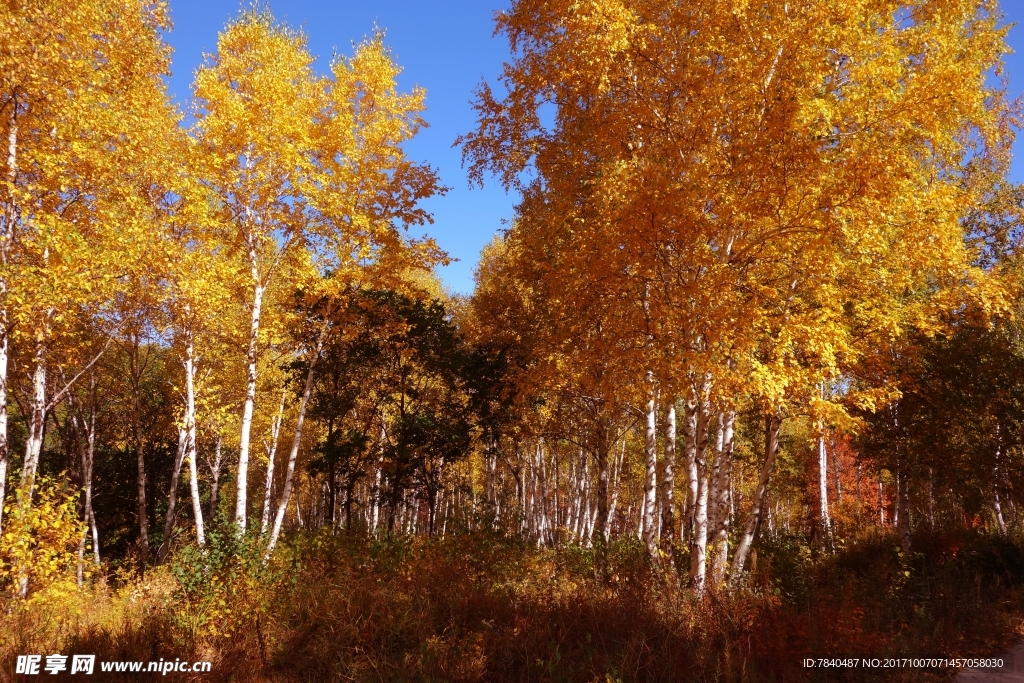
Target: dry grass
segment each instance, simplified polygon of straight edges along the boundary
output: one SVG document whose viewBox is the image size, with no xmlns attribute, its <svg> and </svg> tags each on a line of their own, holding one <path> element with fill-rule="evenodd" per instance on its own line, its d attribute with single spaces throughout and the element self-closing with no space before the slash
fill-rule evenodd
<svg viewBox="0 0 1024 683">
<path fill-rule="evenodd" d="M 594 551 L 576 548 L 538 551 L 516 540 L 481 534 L 467 534 L 443 539 L 373 539 L 345 535 L 295 539 L 264 569 L 249 552 L 218 541 L 206 552 L 182 551 L 171 567 L 152 570 L 141 580 L 120 576 L 59 600 L 39 595 L 27 605 L 10 598 L 1 605 L 8 617 L 0 633 L 0 679 L 13 680 L 13 655 L 28 652 L 96 653 L 101 660 L 212 660 L 214 670 L 197 681 L 599 681 L 692 681 L 935 680 L 949 672 L 810 671 L 799 666 L 803 656 L 965 655 L 998 653 L 1014 636 L 1024 579 L 1024 554 L 1018 545 L 974 534 L 919 539 L 920 554 L 902 558 L 890 536 L 874 536 L 835 556 L 816 556 L 794 540 L 764 545 L 751 585 L 739 593 L 695 601 L 690 593 L 654 576 L 636 544 L 611 545 L 600 564 Z"/>
</svg>

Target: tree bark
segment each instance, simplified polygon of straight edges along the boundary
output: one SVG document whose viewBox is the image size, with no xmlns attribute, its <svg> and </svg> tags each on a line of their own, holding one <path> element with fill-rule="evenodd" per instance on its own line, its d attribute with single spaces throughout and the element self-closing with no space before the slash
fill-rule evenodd
<svg viewBox="0 0 1024 683">
<path fill-rule="evenodd" d="M 754 493 L 751 511 L 744 533 L 736 549 L 731 570 L 730 580 L 733 585 L 737 584 L 742 574 L 747 557 L 761 523 L 769 480 L 778 453 L 779 437 L 781 422 L 781 415 L 777 412 L 766 419 L 765 454 L 757 486 Z"/>
<path fill-rule="evenodd" d="M 837 449 L 837 444 L 834 430 L 830 439 L 830 445 L 832 453 L 832 459 L 833 471 L 836 494 L 836 501 L 838 505 L 842 506 L 842 484 L 840 474 L 840 467 Z"/>
<path fill-rule="evenodd" d="M 697 440 L 697 430 L 699 407 L 699 401 L 695 398 L 689 398 L 685 405 L 683 425 L 687 489 L 686 499 L 683 518 L 683 532 L 684 540 L 689 541 L 694 538 L 694 517 L 698 492 L 698 472 L 696 460 Z"/>
<path fill-rule="evenodd" d="M 210 501 L 210 518 L 216 522 L 216 517 L 219 489 L 219 479 L 222 463 L 222 436 L 218 433 L 216 438 L 214 459 L 211 468 L 211 476 L 212 480 L 211 484 Z"/>
<path fill-rule="evenodd" d="M 728 561 L 728 536 L 731 513 L 731 494 L 732 484 L 731 480 L 735 430 L 735 410 L 730 409 L 720 414 L 721 429 L 716 451 L 716 464 L 714 470 L 717 475 L 715 488 L 713 533 L 711 542 L 712 548 L 712 575 L 713 586 L 716 590 L 725 584 Z"/>
<path fill-rule="evenodd" d="M 251 315 L 249 341 L 247 351 L 247 379 L 246 396 L 244 401 L 239 448 L 239 459 L 237 471 L 235 521 L 239 534 L 244 535 L 247 523 L 247 492 L 250 440 L 257 381 L 257 355 L 262 301 L 264 289 L 259 276 L 254 243 L 250 243 L 250 257 L 254 287 Z"/>
<path fill-rule="evenodd" d="M 822 535 L 822 542 L 824 546 L 830 546 L 832 533 L 828 502 L 827 479 L 827 452 L 825 442 L 825 425 L 820 423 L 817 440 L 818 462 L 819 518 Z"/>
<path fill-rule="evenodd" d="M 17 148 L 18 144 L 17 97 L 12 97 L 8 114 L 8 132 L 7 167 L 6 178 L 8 182 L 6 199 L 0 227 L 0 537 L 3 530 L 3 511 L 6 493 L 6 482 L 9 458 L 8 422 L 7 407 L 8 398 L 7 385 L 9 349 L 9 334 L 10 322 L 6 296 L 8 289 L 6 270 L 9 261 L 15 221 L 17 216 L 17 206 L 14 193 L 17 180 Z"/>
<path fill-rule="evenodd" d="M 622 446 L 619 458 L 613 462 L 611 501 L 609 508 L 609 513 L 604 532 L 605 538 L 611 538 L 612 526 L 618 503 L 626 448 L 625 437 L 622 440 Z"/>
<path fill-rule="evenodd" d="M 141 379 L 142 371 L 139 358 L 140 346 L 139 335 L 135 332 L 132 336 L 132 346 L 130 358 L 130 378 L 132 389 L 133 408 L 132 423 L 132 435 L 137 467 L 137 511 L 139 522 L 139 535 L 138 546 L 140 554 L 140 565 L 145 566 L 149 560 L 148 517 L 147 511 L 146 488 L 147 481 L 145 461 L 141 430 Z"/>
<path fill-rule="evenodd" d="M 648 397 L 645 414 L 645 470 L 643 514 L 641 519 L 642 539 L 652 562 L 657 563 L 659 559 L 659 554 L 656 518 L 655 520 L 657 488 L 657 448 L 656 438 L 657 424 L 656 420 L 657 412 L 653 377 L 649 373 L 647 378 L 648 390 Z"/>
<path fill-rule="evenodd" d="M 45 345 L 38 343 L 34 356 L 34 369 L 32 379 L 32 396 L 29 407 L 28 424 L 29 429 L 26 445 L 23 470 L 21 480 L 21 487 L 25 493 L 23 505 L 30 506 L 43 442 L 46 417 L 46 360 Z"/>
<path fill-rule="evenodd" d="M 671 400 L 668 406 L 665 428 L 665 452 L 661 493 L 662 505 L 661 546 L 670 562 L 673 560 L 672 547 L 674 541 L 675 523 L 674 478 L 676 451 L 676 422 L 675 401 Z"/>
<path fill-rule="evenodd" d="M 881 526 L 885 526 L 885 517 L 884 498 L 883 483 L 881 479 L 878 480 L 878 498 L 879 520 Z"/>
<path fill-rule="evenodd" d="M 185 416 L 186 442 L 185 457 L 189 463 L 190 485 L 198 546 L 205 546 L 205 532 L 199 487 L 197 461 L 197 439 L 195 397 L 195 387 L 194 383 L 195 373 L 194 349 L 191 334 L 186 337 L 184 366 L 186 385 L 186 407 Z"/>
<path fill-rule="evenodd" d="M 98 567 L 101 563 L 99 536 L 92 501 L 92 475 L 95 447 L 96 406 L 95 385 L 95 375 L 92 375 L 90 385 L 90 415 L 87 421 L 75 405 L 71 405 L 73 432 L 75 443 L 80 456 L 82 472 L 83 520 L 88 526 L 80 542 L 77 575 L 79 587 L 83 585 L 83 573 L 85 538 L 91 533 L 93 545 L 94 564 Z M 83 448 L 79 434 L 84 433 L 86 443 Z"/>
<path fill-rule="evenodd" d="M 608 443 L 608 430 L 606 425 L 602 423 L 598 428 L 595 450 L 594 455 L 597 468 L 597 479 L 595 517 L 591 524 L 589 532 L 591 535 L 595 529 L 599 530 L 600 539 L 604 544 L 609 540 L 604 534 L 609 515 L 609 500 L 608 496 L 609 490 Z"/>
<path fill-rule="evenodd" d="M 287 391 L 285 387 L 282 392 L 278 413 L 272 424 L 271 437 L 271 444 L 267 450 L 268 460 L 261 524 L 261 536 L 265 535 L 269 524 L 273 484 L 275 458 L 281 425 L 283 420 Z"/>
<path fill-rule="evenodd" d="M 179 442 L 173 467 L 168 500 L 168 507 L 165 519 L 163 540 L 157 552 L 158 562 L 163 563 L 169 555 L 176 518 L 176 509 L 177 491 L 184 454 L 187 447 L 188 431 L 182 427 L 179 431 Z"/>
<path fill-rule="evenodd" d="M 694 460 L 697 477 L 697 489 L 695 493 L 693 533 L 690 542 L 691 557 L 690 576 L 691 587 L 698 594 L 703 594 L 705 589 L 706 569 L 706 554 L 708 535 L 708 500 L 709 494 L 707 466 L 706 458 L 710 412 L 706 392 L 704 396 L 699 397 L 695 430 Z"/>
<path fill-rule="evenodd" d="M 909 511 L 909 491 L 907 469 L 905 461 L 898 466 L 897 486 L 898 518 L 898 527 L 901 539 L 901 545 L 904 553 L 909 553 L 911 549 L 911 523 Z"/>
<path fill-rule="evenodd" d="M 295 466 L 300 446 L 306 412 L 313 384 L 314 373 L 315 367 L 320 357 L 327 334 L 327 327 L 323 326 L 319 333 L 315 349 L 310 356 L 308 369 L 302 396 L 300 402 L 294 435 L 285 475 L 283 490 L 271 534 L 264 557 L 264 563 L 268 560 L 278 540 L 292 489 Z M 298 515 L 298 500 L 296 500 L 296 509 Z"/>
<path fill-rule="evenodd" d="M 999 485 L 1001 470 L 1002 444 L 1001 425 L 997 423 L 996 428 L 996 443 L 995 462 L 993 470 L 992 492 L 993 496 L 993 506 L 999 530 L 1001 536 L 1005 537 L 1007 534 L 1007 527 L 1002 508 L 1001 498 L 999 492 Z"/>
</svg>

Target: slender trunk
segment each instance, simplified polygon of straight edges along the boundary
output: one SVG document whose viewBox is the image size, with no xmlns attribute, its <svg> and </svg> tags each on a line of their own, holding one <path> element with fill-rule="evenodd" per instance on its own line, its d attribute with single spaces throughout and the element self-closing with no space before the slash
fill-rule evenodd
<svg viewBox="0 0 1024 683">
<path fill-rule="evenodd" d="M 88 525 L 79 543 L 77 577 L 80 588 L 84 581 L 84 555 L 86 538 L 91 534 L 92 540 L 94 565 L 99 566 L 101 562 L 98 528 L 96 524 L 92 501 L 92 474 L 95 450 L 96 401 L 95 390 L 95 374 L 90 377 L 90 413 L 88 421 L 81 414 L 76 405 L 71 406 L 72 413 L 71 417 L 73 438 L 80 457 L 81 465 L 82 497 L 83 521 Z M 85 446 L 81 442 L 81 433 L 85 436 Z"/>
<path fill-rule="evenodd" d="M 757 486 L 754 493 L 750 515 L 743 535 L 735 552 L 730 579 L 733 585 L 737 584 L 742 574 L 746 560 L 752 544 L 756 537 L 764 511 L 768 485 L 771 472 L 777 457 L 781 422 L 781 415 L 777 412 L 766 419 L 765 455 Z"/>
<path fill-rule="evenodd" d="M 898 528 L 900 533 L 902 549 L 904 553 L 909 553 L 911 549 L 911 523 L 909 511 L 909 489 L 906 463 L 902 463 L 898 470 L 897 491 L 898 517 L 899 515 Z"/>
<path fill-rule="evenodd" d="M 658 553 L 657 532 L 655 515 L 656 509 L 657 483 L 657 459 L 656 436 L 657 425 L 656 420 L 657 413 L 653 378 L 649 373 L 648 378 L 648 399 L 646 407 L 645 442 L 645 466 L 644 499 L 643 513 L 641 517 L 642 540 L 645 544 L 648 554 L 652 561 L 656 563 L 660 559 Z"/>
<path fill-rule="evenodd" d="M 637 523 L 636 534 L 637 540 L 644 543 L 644 533 L 645 529 L 644 524 L 647 513 L 647 499 L 645 490 L 641 489 L 640 495 L 639 512 Z"/>
<path fill-rule="evenodd" d="M 928 471 L 929 476 L 928 485 L 928 507 L 929 527 L 932 532 L 935 528 L 934 488 L 934 470 L 930 467 Z"/>
<path fill-rule="evenodd" d="M 606 424 L 599 427 L 597 445 L 594 453 L 597 467 L 596 505 L 594 511 L 596 516 L 591 524 L 589 532 L 591 535 L 595 529 L 600 530 L 600 540 L 605 544 L 609 539 L 603 535 L 607 525 L 609 497 L 608 437 Z"/>
<path fill-rule="evenodd" d="M 333 528 L 335 521 L 337 483 L 336 479 L 337 475 L 335 462 L 331 461 L 328 466 L 327 479 L 327 511 L 325 517 L 325 524 L 328 520 Z"/>
<path fill-rule="evenodd" d="M 250 258 L 254 287 L 251 315 L 249 341 L 247 351 L 247 385 L 243 411 L 239 449 L 239 459 L 237 471 L 235 521 L 239 535 L 245 535 L 247 520 L 247 492 L 250 440 L 257 381 L 257 351 L 262 301 L 264 289 L 258 274 L 255 247 L 250 242 Z"/>
<path fill-rule="evenodd" d="M 385 431 L 382 425 L 380 432 L 380 443 L 379 454 L 375 469 L 375 476 L 374 487 L 372 492 L 373 500 L 371 526 L 372 533 L 376 534 L 379 525 L 382 494 L 381 488 L 382 486 L 383 461 L 384 457 L 384 445 Z"/>
<path fill-rule="evenodd" d="M 878 480 L 878 499 L 879 521 L 880 525 L 885 526 L 885 517 L 884 498 L 883 483 L 881 479 Z"/>
<path fill-rule="evenodd" d="M 732 484 L 731 480 L 735 430 L 735 410 L 730 409 L 722 414 L 722 425 L 720 447 L 716 453 L 718 481 L 717 486 L 717 497 L 714 501 L 715 508 L 712 547 L 712 579 L 715 590 L 725 584 L 728 559 L 728 536 L 731 512 L 731 496 Z"/>
<path fill-rule="evenodd" d="M 278 412 L 272 424 L 271 435 L 271 443 L 267 450 L 268 461 L 262 514 L 260 536 L 265 535 L 269 524 L 272 495 L 275 458 L 281 426 L 282 424 L 287 392 L 286 388 L 283 388 Z"/>
<path fill-rule="evenodd" d="M 549 531 L 547 477 L 546 462 L 543 450 L 543 440 L 539 440 L 536 451 L 536 458 L 537 466 L 536 471 L 539 475 L 537 482 L 540 505 L 539 534 L 538 534 L 540 542 L 546 542 Z"/>
<path fill-rule="evenodd" d="M 694 536 L 694 517 L 698 495 L 698 471 L 696 458 L 697 446 L 697 432 L 699 404 L 695 397 L 686 401 L 683 425 L 685 456 L 686 460 L 687 494 L 683 518 L 685 540 L 690 541 Z"/>
<path fill-rule="evenodd" d="M 836 495 L 836 501 L 838 505 L 842 506 L 842 487 L 840 473 L 840 467 L 835 434 L 833 431 L 830 441 L 830 445 L 832 452 L 832 460 L 834 480 Z"/>
<path fill-rule="evenodd" d="M 197 434 L 195 414 L 195 387 L 194 382 L 195 372 L 194 349 L 191 334 L 186 335 L 185 354 L 186 404 L 185 419 L 186 441 L 185 456 L 189 464 L 190 485 L 198 546 L 205 546 L 205 532 L 198 480 L 198 471 L 196 459 L 197 453 Z"/>
<path fill-rule="evenodd" d="M 264 557 L 264 563 L 268 560 L 274 548 L 279 537 L 292 488 L 295 465 L 299 451 L 306 412 L 313 384 L 314 370 L 322 351 L 327 334 L 326 326 L 321 328 L 317 341 L 316 347 L 309 359 L 309 366 L 299 407 L 293 439 L 285 475 L 283 490 L 271 534 Z M 296 500 L 296 508 L 298 511 L 298 500 Z"/>
<path fill-rule="evenodd" d="M 18 129 L 17 114 L 18 102 L 15 96 L 9 104 L 7 167 L 7 194 L 0 226 L 0 536 L 2 536 L 3 511 L 6 493 L 6 481 L 9 457 L 7 402 L 7 387 L 9 328 L 10 324 L 6 297 L 8 286 L 6 270 L 14 231 L 14 225 L 17 215 L 17 206 L 14 193 L 17 181 L 17 159 Z"/>
<path fill-rule="evenodd" d="M 29 421 L 29 433 L 27 438 L 23 470 L 21 480 L 21 488 L 25 491 L 24 506 L 30 506 L 43 442 L 46 417 L 46 357 L 44 344 L 39 343 L 34 354 L 34 369 L 32 381 L 32 398 L 30 402 Z"/>
<path fill-rule="evenodd" d="M 624 464 L 626 444 L 623 437 L 621 451 L 618 459 L 613 464 L 611 501 L 609 509 L 609 513 L 604 532 L 605 538 L 611 538 L 612 526 L 619 498 L 619 492 L 621 487 L 622 469 Z"/>
<path fill-rule="evenodd" d="M 179 432 L 179 441 L 173 467 L 168 500 L 168 507 L 165 518 L 163 541 L 157 551 L 158 562 L 163 563 L 166 559 L 170 550 L 176 518 L 176 507 L 177 491 L 183 458 L 187 446 L 188 432 L 183 427 Z"/>
<path fill-rule="evenodd" d="M 666 417 L 665 432 L 665 452 L 661 493 L 662 507 L 661 542 L 662 548 L 671 563 L 675 528 L 674 475 L 676 452 L 676 424 L 675 401 L 671 400 L 669 404 Z"/>
<path fill-rule="evenodd" d="M 0 537 L 2 537 L 3 529 L 3 511 L 5 503 L 7 474 L 9 457 L 9 450 L 7 421 L 7 376 L 8 354 L 7 316 L 6 309 L 0 299 Z M 2 297 L 5 289 L 5 284 L 0 274 L 0 297 Z M 0 241 L 4 237 L 0 235 Z"/>
<path fill-rule="evenodd" d="M 822 543 L 826 546 L 830 546 L 832 531 L 828 503 L 827 480 L 827 453 L 825 441 L 825 428 L 822 423 L 819 427 L 819 434 L 817 440 L 818 461 L 819 517 L 822 535 Z"/>
<path fill-rule="evenodd" d="M 993 470 L 993 480 L 992 484 L 993 502 L 994 511 L 1001 536 L 1007 536 L 1007 526 L 1004 517 L 999 489 L 1000 474 L 1002 450 L 1001 425 L 997 423 L 996 428 L 996 443 L 995 464 Z"/>
<path fill-rule="evenodd" d="M 215 453 L 214 460 L 211 467 L 211 475 L 212 479 L 210 497 L 210 517 L 216 521 L 216 516 L 219 488 L 219 479 L 222 463 L 222 437 L 218 432 L 215 444 Z"/>
<path fill-rule="evenodd" d="M 582 446 L 578 453 L 574 477 L 574 487 L 575 493 L 573 507 L 573 523 L 572 527 L 574 537 L 581 540 L 585 531 L 584 518 L 586 501 L 589 496 L 588 490 L 589 484 L 589 462 Z"/>
<path fill-rule="evenodd" d="M 484 456 L 485 474 L 485 500 L 488 506 L 493 509 L 495 501 L 495 481 L 494 483 L 495 472 L 496 450 L 493 437 L 489 436 L 487 440 Z"/>
<path fill-rule="evenodd" d="M 552 522 L 553 528 L 552 530 L 553 534 L 557 534 L 557 538 L 553 537 L 553 542 L 560 542 L 562 534 L 562 527 L 560 479 L 560 464 L 557 450 L 552 450 L 551 457 L 551 461 L 554 472 L 553 505 Z M 609 515 L 610 519 L 614 517 L 614 502 L 616 498 L 616 487 L 613 485 L 612 498 L 612 503 Z"/>
<path fill-rule="evenodd" d="M 706 568 L 706 553 L 708 533 L 708 478 L 706 458 L 710 412 L 707 397 L 700 397 L 695 432 L 696 441 L 694 455 L 698 483 L 695 499 L 693 532 L 690 543 L 691 554 L 690 583 L 696 593 L 702 594 L 705 588 Z"/>
<path fill-rule="evenodd" d="M 132 436 L 136 459 L 137 469 L 137 512 L 139 523 L 139 534 L 138 545 L 140 556 L 140 565 L 145 566 L 149 559 L 148 518 L 147 510 L 146 489 L 147 482 L 143 443 L 141 433 L 141 373 L 139 359 L 139 351 L 140 343 L 138 334 L 133 334 L 132 339 L 132 348 L 130 358 L 130 377 L 132 388 L 133 409 L 132 422 Z"/>
<path fill-rule="evenodd" d="M 88 425 L 86 431 L 87 440 L 83 464 L 83 475 L 85 506 L 85 515 L 89 523 L 92 536 L 94 564 L 98 567 L 101 563 L 99 535 L 93 506 L 92 491 L 93 468 L 95 451 L 96 421 L 96 390 L 95 373 L 92 374 L 90 384 L 90 412 Z"/>
</svg>

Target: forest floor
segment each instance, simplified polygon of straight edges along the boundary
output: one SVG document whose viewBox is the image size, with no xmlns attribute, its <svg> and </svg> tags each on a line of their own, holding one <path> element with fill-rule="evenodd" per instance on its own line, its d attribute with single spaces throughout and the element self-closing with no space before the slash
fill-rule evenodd
<svg viewBox="0 0 1024 683">
<path fill-rule="evenodd" d="M 142 579 L 125 567 L 83 592 L 41 591 L 27 603 L 0 597 L 0 681 L 14 680 L 14 655 L 29 652 L 91 653 L 101 660 L 208 660 L 214 669 L 203 675 L 169 674 L 177 681 L 392 681 L 614 683 L 643 682 L 950 681 L 954 670 L 805 668 L 805 658 L 979 657 L 1007 651 L 1020 640 L 1024 605 L 1024 544 L 973 532 L 914 537 L 915 551 L 905 557 L 893 535 L 871 534 L 833 554 L 818 553 L 799 538 L 762 539 L 749 584 L 737 591 L 712 593 L 703 601 L 651 569 L 639 542 L 614 542 L 602 551 L 572 546 L 542 550 L 518 539 L 476 532 L 438 538 L 375 538 L 344 534 L 291 538 L 267 567 L 261 567 L 257 555 L 214 535 L 206 549 L 184 548 L 168 566 L 148 570 Z M 977 677 L 967 671 L 957 680 L 974 683 L 1015 679 Z M 129 674 L 106 675 L 112 680 L 134 680 Z"/>
</svg>

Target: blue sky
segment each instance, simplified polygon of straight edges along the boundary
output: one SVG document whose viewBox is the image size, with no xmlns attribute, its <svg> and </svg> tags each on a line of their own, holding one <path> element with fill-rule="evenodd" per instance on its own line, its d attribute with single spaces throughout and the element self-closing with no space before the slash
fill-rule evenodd
<svg viewBox="0 0 1024 683">
<path fill-rule="evenodd" d="M 325 71 L 333 53 L 351 54 L 353 43 L 372 33 L 375 26 L 386 30 L 386 40 L 404 71 L 399 82 L 404 91 L 417 84 L 427 90 L 426 120 L 431 125 L 406 147 L 410 158 L 427 162 L 438 169 L 443 183 L 451 188 L 447 195 L 429 200 L 425 205 L 436 221 L 427 231 L 457 262 L 440 270 L 442 279 L 451 290 L 468 294 L 473 288 L 472 272 L 481 249 L 511 216 L 516 197 L 505 193 L 496 182 L 488 183 L 484 189 L 468 188 L 459 150 L 451 146 L 457 136 L 472 129 L 475 122 L 469 103 L 474 87 L 483 79 L 494 82 L 508 53 L 504 38 L 493 38 L 493 12 L 508 6 L 501 0 L 280 0 L 270 4 L 276 18 L 305 31 L 319 70 Z M 182 103 L 188 95 L 194 69 L 201 63 L 202 53 L 215 51 L 217 34 L 242 8 L 250 6 L 249 0 L 169 0 L 174 28 L 166 38 L 175 51 L 169 90 Z M 1019 94 L 1024 87 L 1024 26 L 1011 29 L 1008 42 L 1017 51 L 1006 60 L 1011 89 Z M 1000 0 L 1009 22 L 1024 23 L 1024 0 Z M 1013 175 L 1017 182 L 1024 180 L 1024 165 L 1016 160 Z"/>
</svg>

